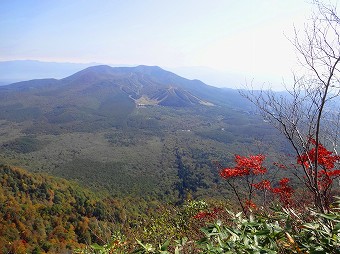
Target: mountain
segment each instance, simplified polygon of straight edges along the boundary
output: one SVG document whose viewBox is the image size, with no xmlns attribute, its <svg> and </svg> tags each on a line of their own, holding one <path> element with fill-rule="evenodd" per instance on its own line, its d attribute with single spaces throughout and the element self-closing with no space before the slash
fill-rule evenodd
<svg viewBox="0 0 340 254">
<path fill-rule="evenodd" d="M 15 100 L 12 96 L 18 97 L 15 92 L 25 93 L 24 99 L 20 98 L 19 104 L 24 101 L 27 105 L 34 103 L 44 107 L 45 109 L 57 106 L 62 103 L 67 104 L 71 102 L 77 102 L 77 107 L 81 106 L 87 107 L 95 102 L 104 106 L 108 103 L 115 103 L 115 101 L 124 99 L 126 106 L 134 107 L 134 105 L 147 106 L 152 105 L 156 105 L 176 107 L 183 107 L 197 105 L 213 106 L 214 104 L 219 105 L 242 105 L 244 108 L 244 100 L 234 89 L 224 90 L 209 86 L 198 80 L 189 80 L 155 66 L 119 67 L 113 67 L 102 65 L 87 68 L 68 77 L 59 80 L 53 79 L 46 79 L 25 81 L 16 83 L 9 86 L 1 87 L 0 92 L 0 100 L 15 102 Z M 45 100 L 45 96 L 49 96 L 49 100 Z M 228 96 L 228 102 L 224 99 Z M 43 97 L 45 101 L 40 101 Z"/>
<path fill-rule="evenodd" d="M 136 109 L 143 107 L 150 107 L 161 110 L 155 106 L 164 106 L 168 108 L 188 108 L 197 109 L 201 106 L 207 111 L 209 107 L 216 112 L 216 108 L 226 107 L 243 111 L 250 111 L 250 105 L 237 91 L 230 89 L 221 89 L 209 86 L 198 80 L 189 80 L 155 66 L 119 67 L 112 67 L 104 65 L 87 68 L 63 79 L 42 79 L 19 82 L 6 86 L 0 87 L 0 119 L 4 119 L 19 122 L 33 120 L 26 131 L 27 134 L 36 134 L 41 132 L 62 133 L 70 131 L 87 131 L 100 130 L 112 127 L 120 127 L 129 125 L 126 121 L 135 122 Z"/>
<path fill-rule="evenodd" d="M 115 67 L 102 65 L 89 67 L 62 79 L 41 79 L 20 82 L 0 87 L 0 162 L 25 168 L 33 172 L 46 172 L 53 175 L 73 180 L 96 190 L 106 190 L 117 196 L 150 196 L 165 201 L 169 200 L 176 201 L 184 200 L 189 194 L 196 197 L 209 196 L 222 196 L 228 191 L 221 181 L 213 161 L 220 161 L 223 165 L 232 161 L 235 153 L 239 154 L 257 149 L 257 141 L 261 140 L 263 150 L 273 153 L 286 150 L 285 143 L 278 138 L 277 132 L 256 115 L 249 102 L 242 97 L 236 90 L 215 88 L 197 80 L 189 80 L 155 66 Z M 275 151 L 271 148 L 276 145 Z"/>
<path fill-rule="evenodd" d="M 203 101 L 191 93 L 198 89 L 206 89 L 206 85 L 200 82 L 187 80 L 180 77 L 172 73 L 165 71 L 158 67 L 140 66 L 133 68 L 129 67 L 115 68 L 103 65 L 104 66 L 96 66 L 88 68 L 69 77 L 62 80 L 63 83 L 68 83 L 74 86 L 77 84 L 82 84 L 82 87 L 76 89 L 84 91 L 86 85 L 90 90 L 93 85 L 103 82 L 113 90 L 111 92 L 118 94 L 122 92 L 129 96 L 136 104 L 151 105 L 174 106 L 176 107 L 187 106 L 198 104 L 210 104 L 207 102 Z M 98 88 L 97 87 L 97 92 L 105 89 L 104 87 Z"/>
<path fill-rule="evenodd" d="M 100 65 L 92 63 L 79 63 L 57 62 L 46 62 L 34 60 L 14 60 L 12 61 L 0 61 L 0 86 L 22 81 L 34 79 L 49 78 L 55 78 L 59 79 L 71 75 L 76 72 L 91 66 Z M 167 69 L 182 76 L 191 79 L 200 79 L 211 85 L 219 87 L 219 86 L 228 87 L 239 87 L 240 83 L 244 83 L 244 75 L 232 73 L 233 72 L 220 72 L 210 68 L 204 67 L 179 67 Z M 111 65 L 110 66 L 116 67 L 120 65 Z"/>
</svg>

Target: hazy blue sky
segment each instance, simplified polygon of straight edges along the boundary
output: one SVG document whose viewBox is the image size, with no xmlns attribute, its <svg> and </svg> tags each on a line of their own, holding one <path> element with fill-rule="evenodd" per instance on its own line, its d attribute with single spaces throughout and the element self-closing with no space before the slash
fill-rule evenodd
<svg viewBox="0 0 340 254">
<path fill-rule="evenodd" d="M 112 64 L 137 64 L 156 65 L 164 67 L 203 66 L 223 71 L 259 76 L 279 78 L 288 74 L 295 61 L 294 50 L 284 35 L 292 32 L 293 24 L 302 23 L 310 13 L 310 5 L 303 0 L 119 0 L 0 0 L 0 60 L 33 59 L 47 61 L 72 62 L 92 62 Z"/>
</svg>

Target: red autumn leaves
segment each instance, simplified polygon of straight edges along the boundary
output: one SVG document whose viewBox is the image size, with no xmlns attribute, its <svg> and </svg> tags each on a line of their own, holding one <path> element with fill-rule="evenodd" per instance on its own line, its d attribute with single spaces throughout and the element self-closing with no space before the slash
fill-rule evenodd
<svg viewBox="0 0 340 254">
<path fill-rule="evenodd" d="M 252 155 L 248 157 L 244 157 L 239 155 L 235 155 L 235 162 L 238 164 L 233 168 L 226 168 L 221 171 L 220 174 L 221 177 L 226 179 L 234 177 L 240 177 L 253 174 L 254 175 L 265 174 L 268 170 L 262 166 L 263 161 L 265 160 L 265 156 L 263 155 Z"/>
<path fill-rule="evenodd" d="M 236 166 L 231 168 L 225 168 L 220 171 L 220 176 L 225 179 L 245 178 L 250 192 L 249 198 L 244 201 L 244 205 L 241 204 L 242 207 L 251 208 L 255 208 L 255 205 L 252 200 L 253 196 L 252 187 L 264 193 L 271 193 L 278 198 L 282 205 L 289 206 L 292 204 L 292 197 L 294 192 L 293 188 L 289 185 L 289 178 L 282 178 L 277 184 L 273 185 L 268 179 L 264 179 L 264 175 L 267 173 L 267 169 L 263 165 L 265 159 L 264 155 L 261 154 L 257 155 L 252 155 L 248 157 L 244 157 L 239 155 L 235 155 Z M 310 139 L 308 144 L 311 148 L 305 153 L 297 157 L 297 164 L 303 166 L 305 170 L 307 178 L 312 179 L 316 179 L 317 183 L 317 187 L 321 191 L 326 191 L 330 189 L 335 178 L 340 177 L 340 169 L 335 169 L 336 163 L 340 163 L 340 156 L 328 150 L 321 144 L 316 145 L 316 141 L 314 139 Z M 274 163 L 274 166 L 280 169 L 286 169 L 285 165 Z M 259 175 L 263 179 L 259 182 L 255 182 Z M 234 186 L 234 192 L 238 189 Z"/>
<path fill-rule="evenodd" d="M 270 188 L 271 192 L 279 196 L 280 202 L 285 206 L 289 206 L 292 202 L 292 198 L 291 200 L 294 190 L 287 184 L 289 183 L 289 179 L 287 178 L 282 178 L 279 182 L 279 186 L 275 188 Z"/>
<path fill-rule="evenodd" d="M 198 219 L 215 219 L 217 216 L 220 211 L 221 213 L 221 209 L 215 208 L 213 210 L 209 212 L 210 211 L 201 211 L 196 214 L 193 218 Z"/>
<path fill-rule="evenodd" d="M 252 176 L 263 175 L 267 173 L 267 169 L 263 165 L 264 159 L 265 161 L 265 156 L 261 154 L 257 155 L 252 155 L 248 157 L 244 157 L 239 155 L 235 155 L 236 166 L 232 168 L 225 168 L 220 171 L 220 176 L 225 179 L 231 179 L 229 178 Z M 287 206 L 291 203 L 291 197 L 293 193 L 293 189 L 288 185 L 290 179 L 284 178 L 279 181 L 278 187 L 273 188 L 270 181 L 266 179 L 261 181 L 257 183 L 248 183 L 258 190 L 263 191 L 268 191 L 279 196 L 281 203 Z M 255 208 L 254 203 L 250 200 L 246 200 L 245 206 L 251 208 Z"/>
<path fill-rule="evenodd" d="M 258 209 L 254 201 L 255 194 L 262 193 L 263 206 L 268 205 L 268 199 L 272 200 L 276 197 L 285 208 L 293 205 L 293 196 L 294 190 L 289 184 L 290 178 L 282 178 L 277 183 L 273 183 L 266 178 L 267 168 L 263 166 L 265 159 L 264 155 L 261 154 L 257 155 L 251 155 L 247 157 L 238 155 L 235 155 L 236 166 L 229 168 L 221 168 L 218 163 L 218 167 L 221 169 L 219 173 L 222 178 L 226 179 L 231 191 L 233 191 L 245 215 L 251 210 Z M 298 169 L 297 165 L 303 168 L 305 184 L 308 188 L 309 194 L 320 195 L 319 201 L 328 210 L 332 193 L 331 191 L 334 180 L 340 176 L 340 169 L 336 168 L 340 161 L 340 157 L 335 153 L 328 150 L 321 143 L 317 143 L 314 139 L 311 138 L 308 140 L 306 152 L 300 154 L 296 159 L 296 165 L 291 165 L 293 169 Z M 199 212 L 194 218 L 199 219 L 214 218 L 217 214 L 215 210 L 211 212 Z M 277 168 L 287 170 L 285 165 L 278 163 L 272 163 Z M 298 171 L 294 174 L 301 174 Z"/>
<path fill-rule="evenodd" d="M 314 146 L 307 152 L 298 157 L 297 162 L 299 165 L 303 165 L 307 170 L 309 175 L 314 179 L 316 174 L 318 188 L 322 191 L 326 191 L 332 186 L 333 180 L 340 176 L 340 170 L 335 168 L 335 164 L 340 161 L 340 157 L 332 152 L 327 150 L 323 145 L 319 143 L 316 150 L 316 142 L 314 139 L 310 139 L 309 143 Z M 320 169 L 316 170 L 314 165 L 316 161 Z"/>
</svg>

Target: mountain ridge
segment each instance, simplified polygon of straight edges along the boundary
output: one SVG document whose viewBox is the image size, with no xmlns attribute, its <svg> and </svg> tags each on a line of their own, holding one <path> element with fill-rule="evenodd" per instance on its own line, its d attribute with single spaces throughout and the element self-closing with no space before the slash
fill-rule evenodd
<svg viewBox="0 0 340 254">
<path fill-rule="evenodd" d="M 24 81 L 1 87 L 0 91 L 9 91 L 13 89 L 22 89 L 27 90 L 31 89 L 54 90 L 56 95 L 59 93 L 67 93 L 66 89 L 70 89 L 70 92 L 81 92 L 86 93 L 87 88 L 89 90 L 95 86 L 97 90 L 111 87 L 111 92 L 119 93 L 118 88 L 132 99 L 137 104 L 141 104 L 139 100 L 141 98 L 149 105 L 154 105 L 183 107 L 193 105 L 215 105 L 208 98 L 204 98 L 207 93 L 203 90 L 216 91 L 220 89 L 209 86 L 198 80 L 188 80 L 173 73 L 165 70 L 157 66 L 151 66 L 141 65 L 134 67 L 111 67 L 107 65 L 98 65 L 89 67 L 62 79 L 43 79 Z M 46 87 L 43 86 L 45 81 Z"/>
<path fill-rule="evenodd" d="M 103 65 L 100 63 L 85 63 L 63 62 L 55 62 L 35 60 L 10 60 L 6 61 L 0 61 L 0 85 L 7 85 L 13 83 L 27 80 L 47 78 L 49 77 L 59 79 L 63 78 L 88 67 L 98 65 Z M 207 71 L 203 68 L 191 67 L 185 67 L 191 69 L 192 69 L 189 75 L 187 71 L 183 71 L 183 68 L 169 68 L 169 67 L 165 69 L 178 74 L 181 76 L 191 79 L 195 79 L 202 76 L 203 73 L 203 78 L 206 82 L 204 83 L 210 83 L 204 74 Z M 135 65 L 115 64 L 106 64 L 112 67 L 122 67 L 120 66 L 131 67 Z M 209 75 L 213 77 L 217 75 L 218 77 L 218 73 L 210 73 Z M 230 82 L 224 81 L 224 83 L 232 83 Z M 196 75 L 192 74 L 196 72 Z M 216 84 L 213 81 L 212 84 Z"/>
</svg>

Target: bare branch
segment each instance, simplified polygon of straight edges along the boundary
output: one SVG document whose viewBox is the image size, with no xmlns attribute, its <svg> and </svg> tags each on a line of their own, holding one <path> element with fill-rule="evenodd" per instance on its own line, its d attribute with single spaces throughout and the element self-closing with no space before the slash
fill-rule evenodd
<svg viewBox="0 0 340 254">
<path fill-rule="evenodd" d="M 300 31 L 294 26 L 294 37 L 290 41 L 299 55 L 297 60 L 306 71 L 302 74 L 293 74 L 294 81 L 291 89 L 288 89 L 286 94 L 282 95 L 278 95 L 271 91 L 252 91 L 247 94 L 243 93 L 246 98 L 255 104 L 262 116 L 285 136 L 292 146 L 298 158 L 306 154 L 310 147 L 309 138 L 313 137 L 315 140 L 315 156 L 310 159 L 308 155 L 309 167 L 301 165 L 305 183 L 309 190 L 314 194 L 315 200 L 315 206 L 323 213 L 329 204 L 329 196 L 331 192 L 331 186 L 326 189 L 320 189 L 318 182 L 318 173 L 321 169 L 318 161 L 319 145 L 321 140 L 325 141 L 333 146 L 335 152 L 339 135 L 340 122 L 339 111 L 333 114 L 332 101 L 337 100 L 340 93 L 340 21 L 336 6 L 327 5 L 318 0 L 314 0 L 314 4 L 316 8 L 316 12 L 312 16 L 309 23 L 305 25 L 304 30 Z"/>
</svg>

